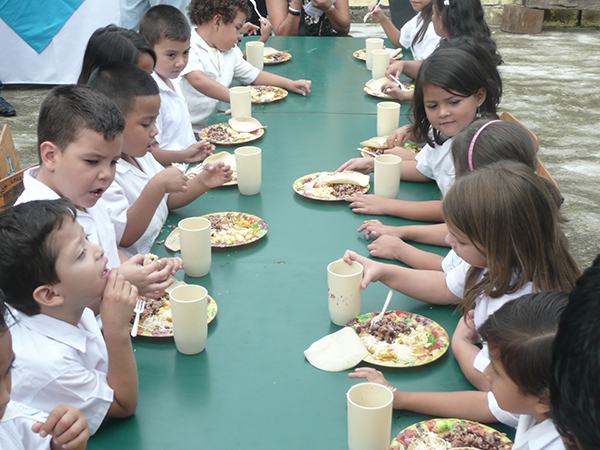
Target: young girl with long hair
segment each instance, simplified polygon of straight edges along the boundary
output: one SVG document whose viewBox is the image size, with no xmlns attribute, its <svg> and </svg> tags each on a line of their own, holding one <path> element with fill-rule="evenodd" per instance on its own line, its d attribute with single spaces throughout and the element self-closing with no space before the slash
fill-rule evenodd
<svg viewBox="0 0 600 450">
<path fill-rule="evenodd" d="M 443 48 L 435 51 L 423 64 L 416 82 L 412 108 L 414 128 L 412 133 L 405 129 L 406 137 L 401 139 L 400 145 L 410 138 L 428 143 L 415 158 L 403 160 L 401 178 L 406 181 L 426 182 L 435 180 L 443 196 L 454 182 L 454 169 L 450 151 L 453 136 L 472 123 L 480 113 L 496 118 L 496 109 L 502 93 L 502 85 L 493 81 L 501 78 L 488 75 L 497 70 L 495 65 L 485 66 L 468 52 L 458 48 Z M 387 198 L 373 195 L 363 195 L 348 200 L 353 212 L 364 214 L 385 214 L 413 220 L 442 222 L 441 201 L 413 202 Z M 354 170 L 366 173 L 373 171 L 374 162 L 372 158 L 354 158 L 342 165 L 338 170 Z"/>
<path fill-rule="evenodd" d="M 488 423 L 500 421 L 517 428 L 513 450 L 535 449 L 540 450 L 565 450 L 560 437 L 550 417 L 549 390 L 551 375 L 552 347 L 561 314 L 568 302 L 568 294 L 556 291 L 551 291 L 525 295 L 504 305 L 491 315 L 477 330 L 480 337 L 489 344 L 491 363 L 485 370 L 485 376 L 490 386 L 491 392 L 472 391 L 452 392 L 402 392 L 393 387 L 380 372 L 372 368 L 361 367 L 349 374 L 349 378 L 363 378 L 389 387 L 394 393 L 394 408 L 408 410 L 433 416 L 454 417 Z"/>
<path fill-rule="evenodd" d="M 481 390 L 487 390 L 489 385 L 482 373 L 489 362 L 486 346 L 479 348 L 473 328 L 481 325 L 487 317 L 505 303 L 527 293 L 555 289 L 567 292 L 572 289 L 580 271 L 569 253 L 567 240 L 560 226 L 560 215 L 556 201 L 547 184 L 528 167 L 520 163 L 502 161 L 472 172 L 458 179 L 444 199 L 443 212 L 449 232 L 445 240 L 464 261 L 447 274 L 439 271 L 419 270 L 375 262 L 350 251 L 345 252 L 344 259 L 348 264 L 356 260 L 364 266 L 362 285 L 363 290 L 370 282 L 378 281 L 415 299 L 434 304 L 458 304 L 464 314 L 453 335 L 452 348 L 464 374 L 474 386 Z"/>
</svg>

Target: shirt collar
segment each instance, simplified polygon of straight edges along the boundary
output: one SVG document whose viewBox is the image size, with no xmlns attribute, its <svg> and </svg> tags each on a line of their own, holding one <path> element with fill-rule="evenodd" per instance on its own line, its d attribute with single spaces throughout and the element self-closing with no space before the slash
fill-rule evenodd
<svg viewBox="0 0 600 450">
<path fill-rule="evenodd" d="M 26 190 L 34 193 L 36 198 L 42 199 L 53 200 L 61 197 L 53 190 L 45 184 L 37 180 L 37 176 L 39 175 L 40 167 L 38 166 L 27 170 L 24 177 L 23 182 Z"/>
<path fill-rule="evenodd" d="M 529 444 L 530 450 L 541 450 L 548 447 L 554 440 L 560 440 L 560 437 L 552 420 L 547 419 L 536 425 L 536 420 L 531 416 L 526 416 L 530 421 L 531 427 L 524 433 Z"/>
</svg>

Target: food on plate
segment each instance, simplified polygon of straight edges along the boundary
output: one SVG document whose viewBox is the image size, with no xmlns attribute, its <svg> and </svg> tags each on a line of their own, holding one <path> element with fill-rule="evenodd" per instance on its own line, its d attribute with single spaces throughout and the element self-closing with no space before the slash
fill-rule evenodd
<svg viewBox="0 0 600 450">
<path fill-rule="evenodd" d="M 258 120 L 252 117 L 246 116 L 237 117 L 231 118 L 228 122 L 231 128 L 235 131 L 241 133 L 251 133 L 260 129 L 265 128 Z"/>
<path fill-rule="evenodd" d="M 264 134 L 264 129 L 262 128 L 252 132 L 239 132 L 235 130 L 227 123 L 221 123 L 209 126 L 200 131 L 199 135 L 201 139 L 208 139 L 217 144 L 221 144 L 228 145 L 247 142 L 257 139 Z"/>
<path fill-rule="evenodd" d="M 211 222 L 211 241 L 213 245 L 220 244 L 223 246 L 230 246 L 240 242 L 247 243 L 256 240 L 263 236 L 266 232 L 266 223 L 259 218 L 249 214 L 233 212 L 217 213 L 204 216 Z"/>
<path fill-rule="evenodd" d="M 403 56 L 402 52 L 401 54 L 402 49 L 400 48 L 396 49 L 391 48 L 387 49 L 390 53 L 390 58 L 397 60 L 401 59 Z M 366 49 L 362 49 L 355 51 L 353 54 L 354 57 L 360 60 L 366 61 Z"/>
<path fill-rule="evenodd" d="M 382 91 L 382 86 L 386 83 L 392 81 L 386 77 L 383 77 L 378 79 L 371 79 L 365 84 L 364 91 L 368 94 L 376 97 L 388 99 L 392 99 L 394 98 L 387 94 Z M 414 86 L 403 82 L 402 84 L 406 90 L 414 90 Z"/>
<path fill-rule="evenodd" d="M 264 47 L 263 56 L 265 57 L 269 57 L 274 55 L 280 52 L 280 51 L 272 47 Z"/>
<path fill-rule="evenodd" d="M 330 197 L 335 198 L 343 198 L 360 193 L 364 193 L 368 188 L 370 179 L 368 175 L 362 174 L 358 172 L 350 171 L 345 171 L 341 172 L 323 172 L 319 174 L 315 174 L 315 178 L 309 178 L 305 179 L 302 188 L 304 192 L 318 198 L 325 198 Z"/>
<path fill-rule="evenodd" d="M 273 48 L 267 47 L 263 56 L 263 62 L 266 64 L 272 64 L 281 63 L 287 61 L 291 59 L 291 54 L 286 52 L 274 50 Z"/>
<path fill-rule="evenodd" d="M 352 368 L 370 354 L 355 332 L 350 328 L 346 327 L 336 332 L 326 336 L 313 343 L 308 349 L 303 352 L 305 356 L 311 365 L 321 370 L 333 372 L 343 371 Z"/>
<path fill-rule="evenodd" d="M 169 293 L 167 293 L 157 299 L 153 299 L 142 296 L 137 297 L 145 300 L 145 304 L 144 311 L 140 314 L 139 327 L 143 329 L 145 334 L 157 335 L 164 334 L 172 334 L 172 318 Z M 133 317 L 130 323 L 133 323 L 134 319 Z"/>
<path fill-rule="evenodd" d="M 201 164 L 199 164 L 192 166 L 185 172 L 186 176 L 190 179 L 202 172 L 206 163 L 215 163 L 221 161 L 230 166 L 232 171 L 232 180 L 222 185 L 225 186 L 237 184 L 237 172 L 235 160 L 235 156 L 229 152 L 223 151 L 207 157 Z"/>
<path fill-rule="evenodd" d="M 384 136 L 380 137 L 374 137 L 360 143 L 360 145 L 364 147 L 364 150 L 368 151 L 377 155 L 385 154 L 384 153 L 387 148 L 388 150 L 387 141 L 388 136 Z M 403 147 L 408 149 L 416 153 L 419 153 L 422 147 L 406 142 Z M 363 156 L 368 157 L 373 157 L 367 153 L 363 153 Z"/>
<path fill-rule="evenodd" d="M 441 438 L 436 434 L 432 432 L 427 432 L 418 439 L 413 440 L 409 446 L 408 445 L 408 450 L 447 450 L 450 448 L 450 444 L 446 441 Z"/>
<path fill-rule="evenodd" d="M 251 86 L 251 99 L 252 103 L 267 103 L 272 102 L 283 99 L 288 95 L 288 91 L 282 88 L 271 86 Z"/>
</svg>

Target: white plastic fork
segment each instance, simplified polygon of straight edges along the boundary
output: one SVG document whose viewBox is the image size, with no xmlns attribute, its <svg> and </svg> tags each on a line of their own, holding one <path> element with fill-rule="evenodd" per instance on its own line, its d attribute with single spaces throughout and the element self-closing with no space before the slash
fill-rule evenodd
<svg viewBox="0 0 600 450">
<path fill-rule="evenodd" d="M 31 415 L 21 413 L 14 411 L 6 411 L 0 420 L 0 424 L 17 418 L 23 418 L 31 420 L 37 422 L 45 422 L 45 419 L 41 418 Z"/>
<path fill-rule="evenodd" d="M 305 192 L 313 188 L 318 180 L 322 178 L 328 174 L 328 172 L 324 172 L 320 174 L 311 181 L 310 182 L 303 185 L 302 188 Z"/>
<path fill-rule="evenodd" d="M 366 23 L 367 20 L 380 5 L 382 1 L 383 0 L 379 0 L 375 7 L 371 12 L 366 13 L 363 19 L 363 23 Z"/>
<path fill-rule="evenodd" d="M 387 297 L 382 310 L 378 315 L 371 320 L 370 325 L 371 327 L 382 319 L 385 313 L 393 294 L 393 290 L 390 289 L 388 293 Z"/>
<path fill-rule="evenodd" d="M 391 74 L 387 76 L 392 80 L 397 83 L 397 84 L 401 89 L 402 90 L 407 92 L 411 89 L 406 88 L 402 82 L 396 77 L 393 75 Z"/>
<path fill-rule="evenodd" d="M 131 337 L 136 337 L 138 333 L 139 322 L 140 314 L 144 311 L 145 305 L 145 300 L 137 300 L 135 307 L 133 311 L 136 313 L 134 321 L 131 332 Z"/>
<path fill-rule="evenodd" d="M 253 5 L 256 12 L 259 18 L 264 20 L 264 18 L 260 13 L 257 7 L 255 0 L 250 0 L 250 1 Z"/>
<path fill-rule="evenodd" d="M 374 157 L 378 156 L 378 155 L 374 153 L 363 148 L 357 148 L 358 151 L 363 152 L 370 155 Z"/>
</svg>

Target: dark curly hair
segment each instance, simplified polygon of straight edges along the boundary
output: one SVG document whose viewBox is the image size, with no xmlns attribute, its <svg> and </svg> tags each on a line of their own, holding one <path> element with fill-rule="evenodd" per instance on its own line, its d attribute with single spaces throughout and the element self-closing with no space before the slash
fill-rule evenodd
<svg viewBox="0 0 600 450">
<path fill-rule="evenodd" d="M 215 15 L 221 15 L 225 23 L 230 23 L 234 21 L 239 11 L 243 13 L 248 17 L 250 16 L 250 10 L 247 0 L 192 0 L 187 8 L 189 18 L 192 23 L 197 26 L 209 22 Z"/>
</svg>

